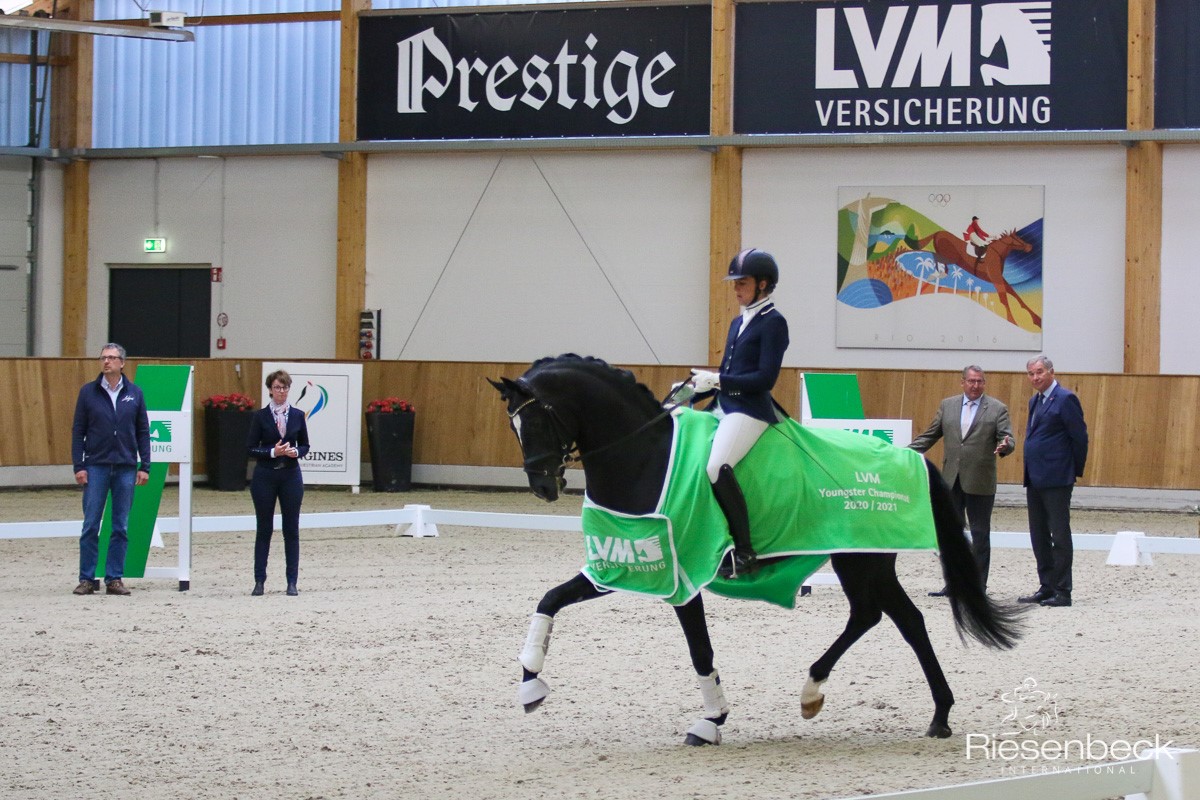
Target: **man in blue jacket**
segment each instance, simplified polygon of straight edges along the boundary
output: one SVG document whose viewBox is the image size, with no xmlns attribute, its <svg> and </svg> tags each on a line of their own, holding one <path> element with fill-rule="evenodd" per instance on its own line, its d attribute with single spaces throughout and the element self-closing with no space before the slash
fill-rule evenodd
<svg viewBox="0 0 1200 800">
<path fill-rule="evenodd" d="M 84 487 L 83 502 L 84 519 L 80 541 L 79 583 L 73 593 L 79 595 L 93 594 L 100 587 L 96 576 L 100 529 L 106 504 L 110 495 L 112 528 L 105 569 L 107 594 L 130 595 L 122 580 L 127 546 L 127 526 L 135 487 L 148 481 L 151 454 L 147 408 L 141 390 L 122 375 L 126 352 L 119 344 L 109 343 L 102 348 L 101 359 L 102 371 L 98 379 L 84 385 L 78 395 L 72 431 L 72 455 L 76 483 Z"/>
<path fill-rule="evenodd" d="M 1042 354 L 1027 362 L 1027 374 L 1035 393 L 1030 402 L 1024 454 L 1024 484 L 1026 488 L 1031 542 L 1037 566 L 1039 588 L 1034 594 L 1018 598 L 1019 602 L 1034 603 L 1049 607 L 1071 606 L 1073 545 L 1070 524 L 1070 506 L 1074 483 L 1083 473 L 1088 451 L 1088 434 L 1081 404 L 1076 395 L 1057 382 L 1051 360 Z"/>
</svg>

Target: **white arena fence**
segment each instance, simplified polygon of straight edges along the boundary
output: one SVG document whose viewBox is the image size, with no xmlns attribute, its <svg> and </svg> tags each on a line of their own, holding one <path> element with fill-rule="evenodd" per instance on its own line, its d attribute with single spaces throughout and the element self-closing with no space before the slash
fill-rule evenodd
<svg viewBox="0 0 1200 800">
<path fill-rule="evenodd" d="M 437 525 L 573 532 L 582 532 L 580 516 L 525 514 L 434 509 L 429 506 L 410 504 L 398 509 L 340 512 L 301 513 L 300 524 L 305 529 L 324 528 L 390 526 L 400 535 L 423 537 L 438 535 Z M 1125 531 L 1114 534 L 1079 533 L 1072 535 L 1075 550 L 1109 551 L 1108 563 L 1115 565 L 1151 565 L 1153 553 L 1200 555 L 1200 539 L 1146 536 L 1140 532 Z M 0 523 L 0 540 L 63 537 L 79 537 L 82 520 L 62 521 Z M 256 524 L 254 515 L 200 516 L 192 518 L 192 533 L 254 531 Z M 1026 532 L 992 532 L 991 537 L 992 548 L 1030 548 L 1030 534 Z M 165 517 L 158 520 L 153 544 L 161 546 L 161 533 L 178 533 L 179 518 Z M 818 573 L 809 578 L 808 585 L 835 585 L 839 582 L 833 573 Z M 275 515 L 274 526 L 281 527 L 280 515 Z M 156 577 L 149 569 L 146 577 Z"/>
<path fill-rule="evenodd" d="M 1057 800 L 1102 800 L 1123 796 L 1127 800 L 1196 800 L 1200 795 L 1200 751 L 1189 749 L 1163 748 L 1148 753 L 1144 758 L 1113 762 L 1099 762 L 1086 767 L 949 786 L 851 798 L 845 800 L 938 800 L 1011 800 L 1015 798 L 1053 798 Z"/>
</svg>

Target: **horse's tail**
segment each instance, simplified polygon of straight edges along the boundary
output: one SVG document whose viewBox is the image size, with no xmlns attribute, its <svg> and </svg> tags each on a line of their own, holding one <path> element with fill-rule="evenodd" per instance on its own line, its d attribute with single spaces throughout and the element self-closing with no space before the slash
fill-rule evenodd
<svg viewBox="0 0 1200 800">
<path fill-rule="evenodd" d="M 965 640 L 965 634 L 986 646 L 998 649 L 1012 649 L 1021 635 L 1020 615 L 1026 610 L 1010 604 L 996 603 L 986 594 L 974 555 L 965 537 L 963 519 L 954 502 L 950 489 L 935 466 L 926 459 L 929 475 L 930 495 L 938 544 L 947 593 L 958 634 Z"/>
</svg>

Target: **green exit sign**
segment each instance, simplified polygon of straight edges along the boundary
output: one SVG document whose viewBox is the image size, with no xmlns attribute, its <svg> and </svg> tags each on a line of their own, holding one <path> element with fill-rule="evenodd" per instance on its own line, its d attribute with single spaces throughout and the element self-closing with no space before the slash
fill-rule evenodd
<svg viewBox="0 0 1200 800">
<path fill-rule="evenodd" d="M 165 238 L 146 238 L 144 241 L 144 252 L 149 253 L 166 253 L 166 242 Z"/>
</svg>

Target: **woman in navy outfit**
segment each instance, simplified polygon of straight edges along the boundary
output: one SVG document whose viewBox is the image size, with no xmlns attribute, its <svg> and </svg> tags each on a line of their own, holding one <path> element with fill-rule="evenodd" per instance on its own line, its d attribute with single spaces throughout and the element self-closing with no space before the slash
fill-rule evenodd
<svg viewBox="0 0 1200 800">
<path fill-rule="evenodd" d="M 277 499 L 281 511 L 286 563 L 287 596 L 298 596 L 297 586 L 299 553 L 299 517 L 304 488 L 299 462 L 310 450 L 305 413 L 289 405 L 287 400 L 292 380 L 287 372 L 280 370 L 270 374 L 265 381 L 271 398 L 268 405 L 254 414 L 248 439 L 249 454 L 257 460 L 250 487 L 257 520 L 254 567 L 255 585 L 251 595 L 263 596 L 270 544 L 273 533 L 273 519 Z"/>
<path fill-rule="evenodd" d="M 693 383 L 698 394 L 715 390 L 715 399 L 710 409 L 720 417 L 707 466 L 707 473 L 717 500 L 728 521 L 735 547 L 731 557 L 721 564 L 719 575 L 733 579 L 756 568 L 757 557 L 751 542 L 748 509 L 732 468 L 746 455 L 769 425 L 786 417 L 770 395 L 781 369 L 784 354 L 790 342 L 786 319 L 775 309 L 770 297 L 778 282 L 779 273 L 776 261 L 770 254 L 758 249 L 746 249 L 732 259 L 725 281 L 731 281 L 742 313 L 731 322 L 719 373 L 693 369 Z"/>
</svg>

